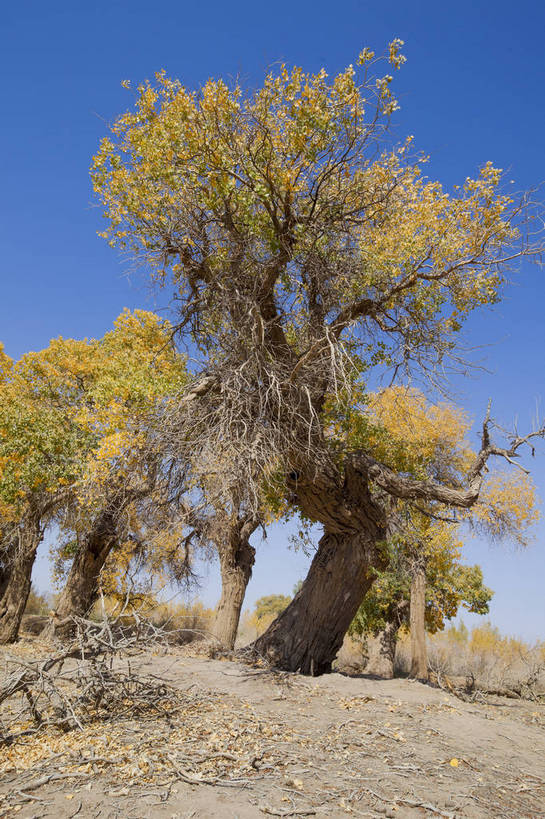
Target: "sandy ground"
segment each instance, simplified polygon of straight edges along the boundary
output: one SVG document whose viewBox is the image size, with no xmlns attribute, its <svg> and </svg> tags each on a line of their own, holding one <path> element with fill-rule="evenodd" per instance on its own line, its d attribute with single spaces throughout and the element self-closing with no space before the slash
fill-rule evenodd
<svg viewBox="0 0 545 819">
<path fill-rule="evenodd" d="M 169 819 L 208 817 L 318 816 L 399 817 L 545 817 L 545 705 L 491 697 L 484 703 L 466 703 L 439 689 L 406 680 L 377 680 L 332 674 L 313 679 L 272 672 L 239 663 L 176 652 L 162 656 L 139 655 L 132 661 L 141 674 L 151 674 L 177 688 L 182 703 L 163 718 L 145 719 L 131 713 L 114 725 L 96 726 L 54 737 L 34 738 L 0 753 L 0 815 L 28 817 L 165 817 Z M 43 782 L 51 774 L 61 777 Z"/>
</svg>

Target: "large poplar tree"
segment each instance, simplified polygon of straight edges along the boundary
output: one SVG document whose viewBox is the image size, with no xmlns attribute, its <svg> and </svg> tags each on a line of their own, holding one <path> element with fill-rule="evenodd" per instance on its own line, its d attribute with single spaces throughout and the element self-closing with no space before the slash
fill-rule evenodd
<svg viewBox="0 0 545 819">
<path fill-rule="evenodd" d="M 254 93 L 211 79 L 196 93 L 161 74 L 138 89 L 135 109 L 119 117 L 94 160 L 91 176 L 110 224 L 103 235 L 149 264 L 158 283 L 176 288 L 178 330 L 191 338 L 201 355 L 193 383 L 164 430 L 176 455 L 192 460 L 196 473 L 218 475 L 218 458 L 224 483 L 217 493 L 227 505 L 232 486 L 244 486 L 247 511 L 260 510 L 264 486 L 283 493 L 309 518 L 323 524 L 324 534 L 306 580 L 292 602 L 255 646 L 284 667 L 314 674 L 327 670 L 362 599 L 374 578 L 373 568 L 385 565 L 382 544 L 387 535 L 392 498 L 415 499 L 468 508 L 478 499 L 483 473 L 491 454 L 514 458 L 526 439 L 514 437 L 501 447 L 490 441 L 491 419 L 487 414 L 482 433 L 482 448 L 465 474 L 440 483 L 432 474 L 418 480 L 378 462 L 370 450 L 340 451 L 323 415 L 332 394 L 350 404 L 361 389 L 362 374 L 372 366 L 399 372 L 415 369 L 432 379 L 457 355 L 457 340 L 466 317 L 474 310 L 499 300 L 506 270 L 513 260 L 534 252 L 522 225 L 531 203 L 502 192 L 502 173 L 489 162 L 451 193 L 423 175 L 425 159 L 413 156 L 411 140 L 394 147 L 388 137 L 388 120 L 397 107 L 390 74 L 377 75 L 375 55 L 365 48 L 355 65 L 331 79 L 324 70 L 314 74 L 281 66 Z M 401 41 L 392 42 L 386 57 L 393 70 L 402 66 Z"/>
<path fill-rule="evenodd" d="M 86 343 L 68 344 L 59 338 L 46 351 L 26 354 L 6 370 L 0 385 L 0 508 L 3 520 L 2 533 L 3 592 L 0 598 L 0 643 L 9 643 L 17 639 L 20 624 L 31 586 L 31 574 L 38 548 L 47 527 L 52 521 L 61 504 L 66 500 L 68 489 L 80 476 L 84 454 L 93 444 L 95 435 L 79 423 L 77 416 L 77 379 L 82 373 L 80 354 Z M 62 356 L 72 370 L 74 390 L 70 390 L 65 382 L 60 390 L 49 379 L 51 365 L 58 355 Z"/>
</svg>

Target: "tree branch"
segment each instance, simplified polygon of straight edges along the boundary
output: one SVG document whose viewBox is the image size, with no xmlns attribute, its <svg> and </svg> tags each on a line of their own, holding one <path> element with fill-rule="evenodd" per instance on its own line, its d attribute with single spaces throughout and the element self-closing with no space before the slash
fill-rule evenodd
<svg viewBox="0 0 545 819">
<path fill-rule="evenodd" d="M 490 441 L 490 426 L 492 422 L 490 416 L 491 402 L 489 402 L 482 428 L 481 447 L 467 475 L 467 485 L 463 487 L 451 487 L 439 484 L 433 481 L 419 480 L 397 472 L 389 467 L 376 461 L 372 456 L 365 452 L 358 452 L 351 456 L 353 465 L 387 492 L 400 499 L 411 500 L 421 499 L 429 502 L 434 501 L 461 508 L 470 508 L 478 499 L 487 462 L 490 456 L 501 457 L 527 471 L 514 460 L 519 454 L 520 448 L 536 437 L 545 438 L 545 424 L 535 431 L 524 436 L 510 435 L 510 447 L 499 447 Z"/>
</svg>

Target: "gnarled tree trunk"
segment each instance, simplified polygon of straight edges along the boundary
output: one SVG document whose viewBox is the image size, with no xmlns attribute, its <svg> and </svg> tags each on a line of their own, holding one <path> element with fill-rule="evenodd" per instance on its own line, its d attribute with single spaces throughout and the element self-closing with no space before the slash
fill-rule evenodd
<svg viewBox="0 0 545 819">
<path fill-rule="evenodd" d="M 116 519 L 109 513 L 101 516 L 95 527 L 83 540 L 70 568 L 66 583 L 60 595 L 55 611 L 41 635 L 49 639 L 54 636 L 68 638 L 75 629 L 69 618 L 73 616 L 85 616 L 91 608 L 97 597 L 99 576 L 106 560 L 117 540 Z"/>
<path fill-rule="evenodd" d="M 1 600 L 6 590 L 9 579 L 11 573 L 10 554 L 13 554 L 16 544 L 12 544 L 11 548 L 6 545 L 0 547 L 0 600 Z"/>
<path fill-rule="evenodd" d="M 411 646 L 411 664 L 410 677 L 421 680 L 428 680 L 427 656 L 425 622 L 425 597 L 426 591 L 425 562 L 417 558 L 414 562 L 412 570 L 410 601 L 410 624 Z"/>
<path fill-rule="evenodd" d="M 213 635 L 222 647 L 229 650 L 234 648 L 244 598 L 247 586 L 251 576 L 255 558 L 255 551 L 246 538 L 235 543 L 229 542 L 219 552 L 222 586 L 221 598 L 217 607 L 213 630 Z"/>
<path fill-rule="evenodd" d="M 13 548 L 13 553 L 10 557 L 5 582 L 4 592 L 0 600 L 0 644 L 14 643 L 18 637 L 22 618 L 31 588 L 31 577 L 38 547 L 43 537 L 43 531 L 39 516 L 33 516 L 24 520 L 20 525 L 17 540 Z"/>
<path fill-rule="evenodd" d="M 394 665 L 396 646 L 397 645 L 398 625 L 393 623 L 387 623 L 384 629 L 377 634 L 369 637 L 367 641 L 368 657 L 367 663 L 365 667 L 365 673 L 387 679 L 392 679 L 394 675 Z"/>
<path fill-rule="evenodd" d="M 311 474 L 305 480 L 296 472 L 290 477 L 295 483 L 293 496 L 303 512 L 310 518 L 324 523 L 324 532 L 306 578 L 301 588 L 289 605 L 253 645 L 254 650 L 267 658 L 280 668 L 314 676 L 329 672 L 347 631 L 366 593 L 375 579 L 374 568 L 382 568 L 386 562 L 379 544 L 386 536 L 386 516 L 383 508 L 370 494 L 366 473 L 348 463 L 342 475 L 332 469 L 329 474 Z"/>
<path fill-rule="evenodd" d="M 351 535 L 326 532 L 321 539 L 307 576 L 300 590 L 289 605 L 253 645 L 256 652 L 267 657 L 280 668 L 314 676 L 329 672 L 346 633 L 366 593 L 371 586 L 375 577 L 372 568 L 380 562 L 376 541 L 365 532 L 356 533 Z"/>
</svg>

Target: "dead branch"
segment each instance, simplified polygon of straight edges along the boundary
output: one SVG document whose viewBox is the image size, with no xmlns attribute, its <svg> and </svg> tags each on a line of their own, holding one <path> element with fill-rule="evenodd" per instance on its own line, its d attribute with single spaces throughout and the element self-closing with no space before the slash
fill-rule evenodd
<svg viewBox="0 0 545 819">
<path fill-rule="evenodd" d="M 531 446 L 530 441 L 536 438 L 545 438 L 545 423 L 538 429 L 531 432 L 524 436 L 503 431 L 509 442 L 508 447 L 502 447 L 492 442 L 490 436 L 491 426 L 501 429 L 490 419 L 490 401 L 482 427 L 481 446 L 468 472 L 466 486 L 449 486 L 426 480 L 416 480 L 408 475 L 402 474 L 377 461 L 368 452 L 357 452 L 352 457 L 353 464 L 385 491 L 397 498 L 408 500 L 420 499 L 430 502 L 436 501 L 453 507 L 470 508 L 478 499 L 488 460 L 491 456 L 502 457 L 510 463 L 519 466 L 523 471 L 527 471 L 515 460 L 524 446 Z"/>
<path fill-rule="evenodd" d="M 71 644 L 51 657 L 41 661 L 27 662 L 20 659 L 9 659 L 9 664 L 16 667 L 0 685 L 0 704 L 20 694 L 24 695 L 21 708 L 0 733 L 0 744 L 12 744 L 22 735 L 14 732 L 13 727 L 25 717 L 33 719 L 35 731 L 54 726 L 63 730 L 82 729 L 84 725 L 97 719 L 108 720 L 130 716 L 158 716 L 169 720 L 170 704 L 176 697 L 176 691 L 153 676 L 137 675 L 131 667 L 129 659 L 131 655 L 144 649 L 166 648 L 168 633 L 136 613 L 128 616 L 122 610 L 116 619 L 105 618 L 98 623 L 81 618 L 72 618 L 76 636 Z M 126 667 L 117 667 L 113 662 L 126 658 Z"/>
</svg>

